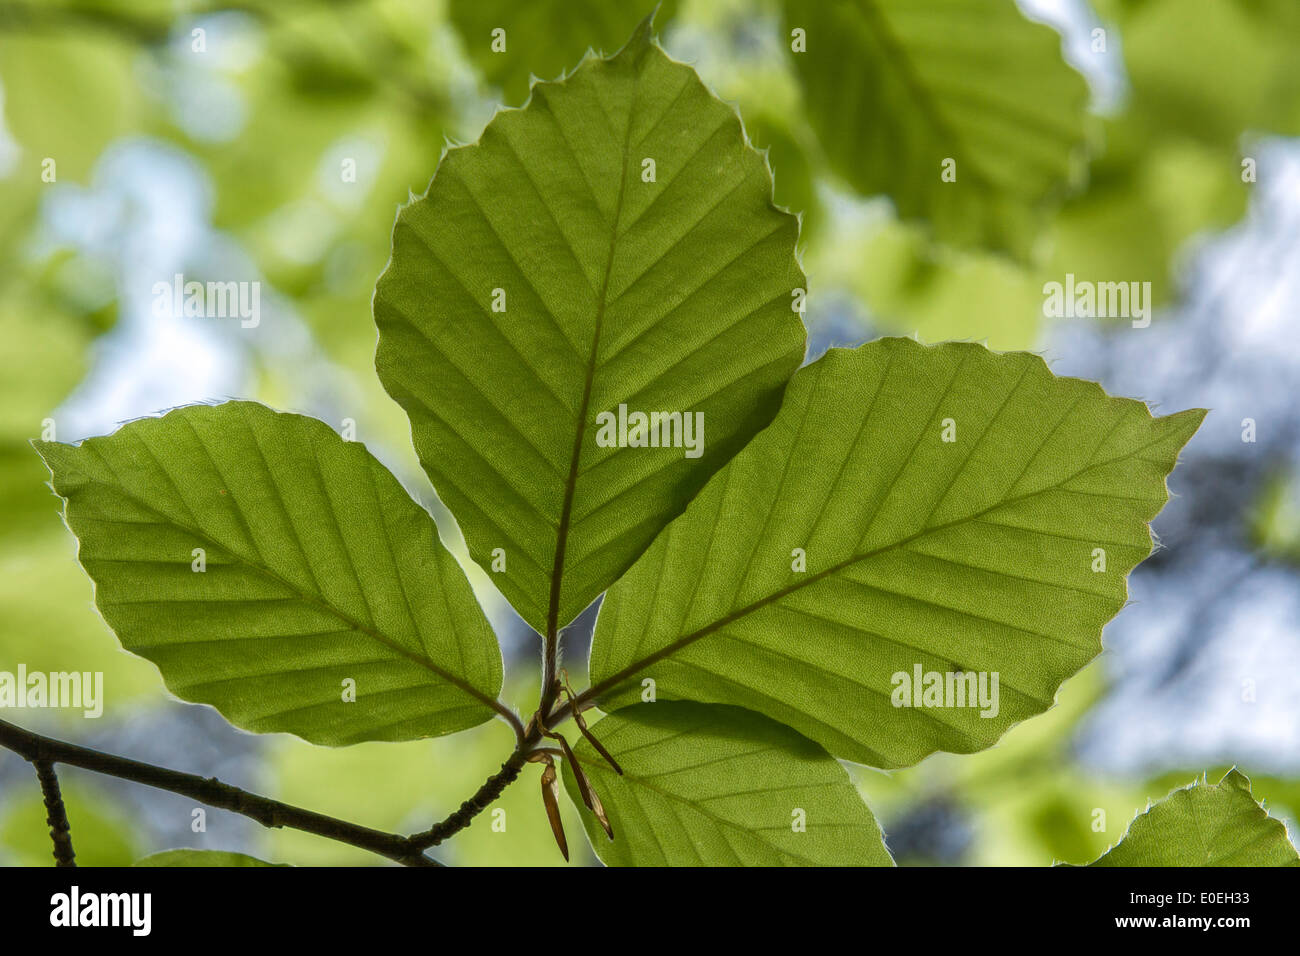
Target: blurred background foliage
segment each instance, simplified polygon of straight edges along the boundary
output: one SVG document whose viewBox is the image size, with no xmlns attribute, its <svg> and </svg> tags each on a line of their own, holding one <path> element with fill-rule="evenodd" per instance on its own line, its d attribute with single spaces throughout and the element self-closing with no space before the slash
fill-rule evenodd
<svg viewBox="0 0 1300 956">
<path fill-rule="evenodd" d="M 1163 547 L 1131 579 L 1132 604 L 1105 632 L 1106 655 L 1064 686 L 1057 707 L 978 756 L 939 755 L 903 772 L 853 771 L 901 863 L 1030 865 L 1091 860 L 1115 841 L 1147 800 L 1236 762 L 1294 835 L 1300 812 L 1300 330 L 1300 6 L 1292 0 L 978 0 L 913 5 L 867 0 L 680 0 L 659 6 L 661 41 L 735 105 L 774 169 L 776 200 L 803 215 L 802 260 L 810 278 L 810 355 L 891 332 L 1044 352 L 1057 368 L 1171 409 L 1201 404 L 1214 410 L 1171 482 L 1176 498 L 1156 525 Z M 204 0 L 0 0 L 0 339 L 4 344 L 0 439 L 0 669 L 104 671 L 106 714 L 94 722 L 68 712 L 19 713 L 18 722 L 83 743 L 211 776 L 381 828 L 420 830 L 458 805 L 505 757 L 511 733 L 499 722 L 447 739 L 323 750 L 286 736 L 256 737 L 232 729 L 211 710 L 170 701 L 153 666 L 123 653 L 99 617 L 30 438 L 76 440 L 176 404 L 241 396 L 347 423 L 434 512 L 445 540 L 458 547 L 458 532 L 415 463 L 404 418 L 374 378 L 370 294 L 386 260 L 396 206 L 424 190 L 445 145 L 473 141 L 496 108 L 523 104 L 532 75 L 549 79 L 575 67 L 587 48 L 615 51 L 651 7 L 619 0 Z M 171 846 L 215 847 L 293 863 L 376 863 L 363 852 L 210 810 L 199 833 L 191 802 L 67 769 L 64 785 L 81 862 L 119 865 Z M 439 852 L 453 864 L 559 864 L 531 774 Z M 262 282 L 260 326 L 154 316 L 150 288 L 175 275 Z M 1044 319 L 1044 282 L 1080 279 L 1151 282 L 1157 308 L 1150 329 L 1120 321 Z M 38 790 L 24 762 L 0 752 L 0 863 L 49 863 Z M 536 696 L 537 641 L 475 568 L 469 572 L 507 651 L 508 699 L 522 704 Z M 566 637 L 569 667 L 580 672 L 594 609 Z M 939 184 L 939 161 L 958 157 L 958 184 Z M 793 29 L 807 28 L 808 53 L 791 52 Z M 1256 422 L 1256 441 L 1241 441 L 1244 418 Z M 506 30 L 506 50 L 493 51 L 494 29 Z"/>
</svg>

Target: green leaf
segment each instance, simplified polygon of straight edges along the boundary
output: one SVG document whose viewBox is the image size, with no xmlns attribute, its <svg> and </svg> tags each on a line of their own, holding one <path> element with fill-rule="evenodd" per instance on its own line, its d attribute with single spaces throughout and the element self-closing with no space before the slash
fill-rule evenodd
<svg viewBox="0 0 1300 956">
<path fill-rule="evenodd" d="M 140 859 L 131 865 L 139 867 L 271 867 L 288 865 L 270 863 L 248 855 L 234 852 L 183 848 L 162 851 Z"/>
<path fill-rule="evenodd" d="M 380 334 L 376 366 L 384 386 L 411 417 L 414 445 L 442 500 L 456 516 L 475 562 L 498 570 L 493 579 L 524 619 L 541 633 L 567 624 L 624 572 L 668 521 L 680 513 L 706 480 L 774 417 L 787 381 L 802 359 L 805 335 L 792 291 L 806 284 L 794 256 L 798 221 L 771 205 L 772 178 L 761 156 L 747 145 L 737 114 L 710 94 L 691 68 L 671 60 L 651 41 L 647 21 L 618 56 L 586 62 L 564 83 L 539 83 L 527 108 L 498 113 L 478 144 L 445 153 L 426 196 L 403 208 L 396 221 L 392 259 L 376 290 L 374 311 Z M 630 412 L 680 412 L 704 423 L 702 455 L 690 458 L 679 429 L 675 447 L 604 447 L 598 441 L 597 418 L 624 405 Z M 656 161 L 655 182 L 643 181 L 643 158 Z M 492 311 L 495 289 L 504 290 L 505 312 Z"/>
<path fill-rule="evenodd" d="M 1285 824 L 1274 818 L 1253 798 L 1249 779 L 1234 768 L 1215 786 L 1201 780 L 1174 792 L 1135 818 L 1119 842 L 1090 865 L 1105 867 L 1151 866 L 1171 867 L 1266 866 L 1300 866 L 1300 855 L 1289 841 Z"/>
<path fill-rule="evenodd" d="M 1061 37 L 1048 27 L 1025 20 L 1012 0 L 941 0 L 919 4 L 911 0 L 830 0 L 808 4 L 786 0 L 786 27 L 806 31 L 806 51 L 790 54 L 805 90 L 805 108 L 833 170 L 861 194 L 889 194 L 903 218 L 928 220 L 938 238 L 955 243 L 983 245 L 1026 255 L 1043 216 L 1077 176 L 1085 140 L 1086 82 L 1061 58 Z M 955 160 L 955 181 L 940 180 L 944 161 Z"/>
<path fill-rule="evenodd" d="M 455 732 L 489 719 L 502 679 L 501 652 L 458 564 L 441 544 L 431 518 L 361 444 L 344 441 L 321 422 L 247 401 L 189 407 L 128 424 L 111 436 L 88 439 L 80 445 L 34 442 L 53 474 L 53 488 L 67 500 L 65 521 L 80 540 L 79 559 L 96 586 L 95 603 L 126 649 L 156 663 L 171 691 L 189 701 L 211 704 L 235 724 L 255 732 L 288 731 L 315 743 L 335 745 L 365 740 L 397 740 Z M 355 702 L 344 702 L 344 681 L 355 680 Z M 202 549 L 206 570 L 198 573 L 196 549 Z"/>
<path fill-rule="evenodd" d="M 533 0 L 523 5 L 514 0 L 449 0 L 450 18 L 459 31 L 469 58 L 481 72 L 489 85 L 500 88 L 507 103 L 521 103 L 528 93 L 531 76 L 549 80 L 558 78 L 590 48 L 599 51 L 617 49 L 651 10 L 660 24 L 671 18 L 678 3 L 672 0 L 657 4 L 652 0 L 642 3 L 619 0 Z"/>
<path fill-rule="evenodd" d="M 1197 410 L 1155 419 L 1141 402 L 1109 397 L 1097 384 L 1053 376 L 1041 358 L 1027 353 L 996 354 L 971 343 L 926 347 L 902 338 L 878 340 L 855 350 L 834 349 L 795 376 L 777 420 L 719 474 L 604 599 L 591 652 L 591 693 L 607 709 L 636 698 L 642 679 L 653 679 L 658 696 L 743 705 L 790 725 L 839 757 L 884 768 L 911 765 L 936 749 L 967 754 L 989 746 L 1014 723 L 1050 708 L 1057 688 L 1101 650 L 1100 631 L 1126 601 L 1126 574 L 1152 550 L 1148 523 L 1167 500 L 1165 478 L 1205 413 Z M 916 668 L 945 675 L 975 671 L 963 684 L 998 675 L 997 706 L 897 707 L 893 698 Z M 1105 571 L 1096 572 L 1097 548 L 1105 551 Z"/>
<path fill-rule="evenodd" d="M 615 836 L 610 842 L 590 812 L 581 813 L 592 846 L 607 865 L 695 866 L 892 865 L 876 821 L 851 782 L 845 769 L 818 745 L 766 717 L 739 708 L 669 701 L 631 706 L 606 716 L 591 728 L 593 733 L 621 764 L 625 775 L 618 776 L 585 739 L 574 750 L 609 816 Z M 581 796 L 571 768 L 565 763 L 564 778 L 570 797 L 581 806 Z"/>
</svg>

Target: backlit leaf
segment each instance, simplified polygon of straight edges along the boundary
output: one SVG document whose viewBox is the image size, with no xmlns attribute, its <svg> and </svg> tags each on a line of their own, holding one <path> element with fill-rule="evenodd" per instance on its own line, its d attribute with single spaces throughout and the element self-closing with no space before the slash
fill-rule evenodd
<svg viewBox="0 0 1300 956">
<path fill-rule="evenodd" d="M 502 680 L 501 652 L 458 564 L 440 543 L 432 520 L 360 443 L 346 442 L 316 419 L 275 412 L 254 402 L 232 402 L 216 406 L 190 406 L 128 424 L 112 435 L 79 444 L 34 443 L 52 471 L 54 491 L 67 500 L 66 522 L 80 540 L 79 559 L 96 584 L 95 603 L 126 649 L 156 663 L 170 689 L 184 699 L 213 705 L 233 723 L 256 732 L 287 731 L 322 745 L 431 736 L 468 728 L 488 719 Z M 346 701 L 347 681 L 355 681 L 355 701 Z"/>
<path fill-rule="evenodd" d="M 1025 353 L 996 354 L 971 343 L 926 347 L 908 339 L 882 339 L 854 350 L 834 349 L 796 375 L 777 420 L 721 472 L 605 597 L 590 657 L 592 688 L 605 709 L 637 698 L 643 679 L 652 679 L 659 698 L 686 698 L 747 706 L 788 724 L 840 757 L 880 767 L 908 766 L 935 750 L 966 753 L 989 747 L 1010 725 L 1051 707 L 1058 686 L 1100 651 L 1101 628 L 1124 606 L 1127 573 L 1152 550 L 1149 522 L 1168 499 L 1165 478 L 1205 413 L 1197 410 L 1155 419 L 1141 402 L 1109 397 L 1094 383 L 1054 377 L 1040 357 Z M 912 706 L 896 695 L 918 670 L 943 682 L 940 706 Z M 957 698 L 959 680 L 964 695 L 983 685 L 992 706 Z"/>
<path fill-rule="evenodd" d="M 1136 817 L 1120 841 L 1090 866 L 1114 867 L 1137 866 L 1189 867 L 1252 866 L 1300 866 L 1300 855 L 1289 841 L 1284 823 L 1270 816 L 1252 795 L 1250 780 L 1234 768 L 1215 786 L 1201 781 L 1174 792 Z"/>
<path fill-rule="evenodd" d="M 738 708 L 682 702 L 633 705 L 602 718 L 591 730 L 617 757 L 625 772 L 619 777 L 585 739 L 575 746 L 576 753 L 609 815 L 615 837 L 611 842 L 593 813 L 582 811 L 583 822 L 595 851 L 609 865 L 711 866 L 892 865 L 876 821 L 853 786 L 845 769 L 819 746 L 769 718 Z M 582 793 L 567 761 L 564 776 L 569 795 L 580 805 Z"/>
<path fill-rule="evenodd" d="M 692 69 L 669 59 L 651 39 L 645 22 L 625 49 L 611 59 L 587 60 L 566 82 L 537 84 L 527 109 L 499 112 L 477 144 L 445 153 L 426 195 L 401 210 L 395 227 L 393 256 L 376 289 L 374 309 L 380 335 L 376 365 L 385 387 L 410 415 L 414 445 L 443 502 L 455 513 L 473 558 L 486 569 L 520 614 L 539 632 L 567 624 L 624 571 L 715 471 L 775 416 L 786 382 L 802 358 L 805 338 L 794 292 L 806 284 L 794 257 L 797 220 L 771 205 L 772 178 L 761 156 L 747 145 L 737 114 L 710 94 Z M 698 450 L 675 425 L 667 447 L 615 447 L 601 442 L 597 416 L 631 413 L 683 413 L 677 424 L 704 422 Z"/>
</svg>

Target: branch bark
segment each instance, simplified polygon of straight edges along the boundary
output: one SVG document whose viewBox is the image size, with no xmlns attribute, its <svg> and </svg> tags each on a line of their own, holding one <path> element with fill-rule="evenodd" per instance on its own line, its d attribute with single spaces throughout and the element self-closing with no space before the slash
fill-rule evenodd
<svg viewBox="0 0 1300 956">
<path fill-rule="evenodd" d="M 37 766 L 39 775 L 41 765 L 52 768 L 53 764 L 59 763 L 113 776 L 189 797 L 209 806 L 229 810 L 250 818 L 269 828 L 287 827 L 318 835 L 370 851 L 405 865 L 418 866 L 441 866 L 439 862 L 425 855 L 422 846 L 411 838 L 373 829 L 253 794 L 213 778 L 205 778 L 85 748 L 34 733 L 0 719 L 0 744 Z"/>
<path fill-rule="evenodd" d="M 289 827 L 367 850 L 408 866 L 442 866 L 439 862 L 424 853 L 466 827 L 518 778 L 532 750 L 541 743 L 543 735 L 535 725 L 516 729 L 519 743 L 500 769 L 453 813 L 426 831 L 407 836 L 380 831 L 257 795 L 223 782 L 85 748 L 32 732 L 0 719 L 0 744 L 34 764 L 40 777 L 45 766 L 57 796 L 58 788 L 53 765 L 61 763 L 187 796 L 206 805 L 239 813 L 269 828 Z M 555 705 L 545 722 L 548 729 L 572 715 L 572 703 Z M 41 779 L 58 859 L 58 839 L 45 776 Z M 70 834 L 65 826 L 67 851 L 71 860 Z M 66 811 L 60 817 L 66 826 Z M 586 691 L 578 700 L 591 696 Z"/>
<path fill-rule="evenodd" d="M 409 839 L 422 850 L 439 844 L 452 835 L 468 826 L 472 819 L 493 803 L 510 783 L 517 779 L 526 761 L 528 751 L 525 746 L 513 752 L 497 773 L 487 779 L 484 784 L 453 813 L 440 823 L 426 831 L 414 835 Z"/>
<path fill-rule="evenodd" d="M 62 798 L 58 778 L 53 764 L 43 760 L 35 760 L 33 764 L 41 787 L 53 846 L 53 853 L 57 867 L 76 867 L 74 850 L 71 838 L 70 825 Z"/>
</svg>

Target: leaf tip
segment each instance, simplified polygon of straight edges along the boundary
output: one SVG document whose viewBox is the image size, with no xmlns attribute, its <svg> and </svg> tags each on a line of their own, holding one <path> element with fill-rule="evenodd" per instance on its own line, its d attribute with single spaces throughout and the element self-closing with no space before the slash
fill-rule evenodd
<svg viewBox="0 0 1300 956">
<path fill-rule="evenodd" d="M 57 479 L 60 472 L 66 474 L 70 469 L 73 458 L 79 451 L 79 446 L 62 442 L 39 439 L 31 439 L 29 443 L 48 470 L 52 480 Z M 55 486 L 51 483 L 51 489 Z"/>
<path fill-rule="evenodd" d="M 1248 777 L 1242 773 L 1234 766 L 1224 776 L 1219 782 L 1218 786 L 1238 791 L 1247 795 L 1252 795 L 1251 783 Z"/>
<path fill-rule="evenodd" d="M 625 55 L 631 56 L 634 62 L 638 61 L 653 44 L 654 31 L 653 24 L 661 4 L 656 4 L 655 8 L 639 23 L 628 41 L 616 56 L 621 57 Z"/>
</svg>

